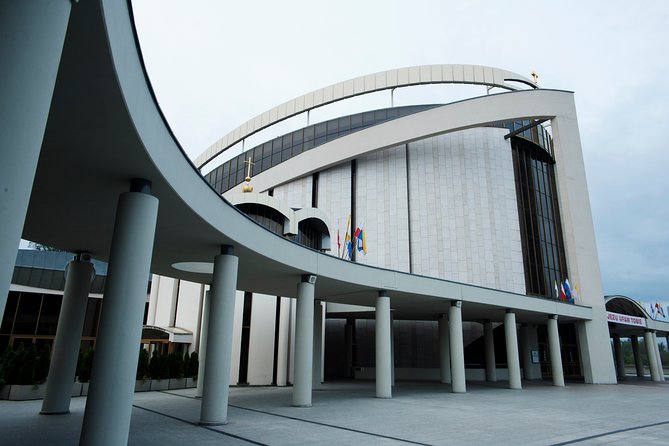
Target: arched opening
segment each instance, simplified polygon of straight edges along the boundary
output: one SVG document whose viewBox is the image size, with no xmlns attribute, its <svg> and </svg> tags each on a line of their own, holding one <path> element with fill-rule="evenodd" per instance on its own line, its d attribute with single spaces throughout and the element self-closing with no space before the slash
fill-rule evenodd
<svg viewBox="0 0 669 446">
<path fill-rule="evenodd" d="M 308 218 L 298 222 L 298 233 L 295 239 L 296 242 L 300 244 L 314 249 L 321 250 L 329 249 L 330 241 L 330 236 L 328 228 L 325 222 L 317 218 Z"/>
</svg>

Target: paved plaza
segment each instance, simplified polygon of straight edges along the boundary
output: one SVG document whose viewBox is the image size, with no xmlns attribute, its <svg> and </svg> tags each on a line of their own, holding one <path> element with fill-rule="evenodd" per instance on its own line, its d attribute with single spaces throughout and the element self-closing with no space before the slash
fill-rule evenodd
<svg viewBox="0 0 669 446">
<path fill-rule="evenodd" d="M 291 388 L 261 387 L 237 387 L 230 390 L 229 425 L 214 427 L 198 427 L 201 400 L 194 398 L 195 390 L 136 393 L 129 438 L 130 445 L 308 445 L 317 444 L 321 446 L 351 444 L 379 445 L 510 444 L 519 445 L 580 444 L 669 444 L 669 384 L 632 379 L 618 385 L 589 385 L 568 382 L 565 388 L 554 387 L 545 382 L 523 382 L 524 390 L 508 390 L 504 384 L 469 383 L 466 394 L 452 394 L 449 386 L 432 383 L 397 383 L 392 399 L 375 399 L 373 382 L 346 382 L 327 384 L 314 393 L 312 408 L 291 408 Z M 84 411 L 85 397 L 72 399 L 71 414 L 52 416 L 37 415 L 42 401 L 0 402 L 0 445 L 77 445 Z"/>
</svg>

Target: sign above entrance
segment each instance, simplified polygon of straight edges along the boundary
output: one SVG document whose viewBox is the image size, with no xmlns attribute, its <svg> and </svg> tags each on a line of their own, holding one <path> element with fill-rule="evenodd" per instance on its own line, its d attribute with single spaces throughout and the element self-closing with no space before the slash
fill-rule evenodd
<svg viewBox="0 0 669 446">
<path fill-rule="evenodd" d="M 646 319 L 642 317 L 633 316 L 616 313 L 607 311 L 607 318 L 609 322 L 627 325 L 637 326 L 642 327 L 646 327 Z"/>
</svg>

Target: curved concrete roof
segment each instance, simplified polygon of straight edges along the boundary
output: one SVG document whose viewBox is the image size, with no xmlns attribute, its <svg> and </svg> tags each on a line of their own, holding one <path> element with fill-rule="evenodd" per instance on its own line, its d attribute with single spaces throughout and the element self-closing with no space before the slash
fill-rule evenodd
<svg viewBox="0 0 669 446">
<path fill-rule="evenodd" d="M 197 157 L 195 164 L 200 168 L 232 146 L 245 138 L 286 119 L 304 112 L 332 103 L 356 96 L 384 90 L 410 86 L 433 84 L 476 84 L 502 88 L 508 90 L 518 90 L 517 86 L 509 82 L 519 82 L 537 88 L 537 84 L 531 80 L 513 72 L 491 67 L 475 65 L 442 64 L 444 65 L 428 65 L 400 68 L 367 75 L 348 80 L 316 90 L 281 104 L 249 120 L 221 138 Z"/>
<path fill-rule="evenodd" d="M 646 310 L 635 300 L 626 296 L 620 295 L 614 295 L 610 296 L 605 296 L 605 305 L 608 311 L 635 316 L 643 317 L 647 319 L 651 319 Z"/>
<path fill-rule="evenodd" d="M 464 300 L 463 317 L 467 320 L 502 320 L 506 308 L 515 309 L 518 322 L 544 321 L 547 314 L 559 314 L 563 320 L 593 318 L 591 307 L 578 306 L 433 278 L 352 263 L 302 247 L 255 224 L 213 190 L 182 151 L 157 105 L 141 59 L 128 3 L 111 0 L 74 3 L 23 234 L 24 238 L 74 252 L 89 251 L 97 259 L 108 261 L 118 196 L 128 190 L 131 178 L 145 178 L 152 182 L 152 192 L 160 201 L 151 269 L 153 273 L 209 284 L 212 275 L 178 270 L 171 266 L 179 262 L 211 262 L 223 244 L 233 244 L 239 259 L 238 289 L 294 297 L 300 274 L 317 274 L 316 296 L 327 301 L 373 306 L 379 289 L 388 289 L 397 317 L 430 318 L 445 311 L 453 300 Z M 510 112 L 502 108 L 510 104 L 510 94 L 489 97 L 490 102 L 480 99 L 459 106 L 488 110 L 485 119 L 502 119 L 510 117 L 552 116 L 557 112 L 550 107 L 558 97 L 571 102 L 571 93 L 536 91 L 515 92 L 517 102 Z M 477 125 L 474 117 L 456 121 L 453 127 Z"/>
</svg>

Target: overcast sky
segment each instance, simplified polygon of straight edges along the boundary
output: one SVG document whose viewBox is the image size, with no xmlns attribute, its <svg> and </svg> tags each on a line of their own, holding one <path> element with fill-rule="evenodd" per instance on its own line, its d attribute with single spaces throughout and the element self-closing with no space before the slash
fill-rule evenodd
<svg viewBox="0 0 669 446">
<path fill-rule="evenodd" d="M 147 69 L 161 107 L 182 146 L 192 159 L 235 127 L 275 105 L 321 87 L 369 73 L 414 65 L 452 63 L 488 65 L 527 75 L 536 69 L 541 87 L 575 91 L 585 161 L 605 294 L 623 294 L 644 301 L 669 301 L 669 9 L 669 1 L 485 1 L 319 1 L 246 2 L 162 0 L 134 0 L 135 16 Z M 370 99 L 389 107 L 388 94 Z M 484 94 L 484 87 L 476 87 L 475 95 Z M 433 101 L 448 99 L 447 93 Z"/>
</svg>

